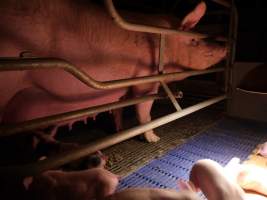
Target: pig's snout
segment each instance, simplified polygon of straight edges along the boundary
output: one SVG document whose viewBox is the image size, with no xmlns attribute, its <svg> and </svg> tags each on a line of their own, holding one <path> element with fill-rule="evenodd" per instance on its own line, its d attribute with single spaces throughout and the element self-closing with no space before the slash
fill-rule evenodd
<svg viewBox="0 0 267 200">
<path fill-rule="evenodd" d="M 83 168 L 84 169 L 88 169 L 97 167 L 104 168 L 108 159 L 108 157 L 103 154 L 99 151 L 98 152 L 94 154 L 87 157 L 88 158 L 84 160 L 82 164 Z"/>
</svg>

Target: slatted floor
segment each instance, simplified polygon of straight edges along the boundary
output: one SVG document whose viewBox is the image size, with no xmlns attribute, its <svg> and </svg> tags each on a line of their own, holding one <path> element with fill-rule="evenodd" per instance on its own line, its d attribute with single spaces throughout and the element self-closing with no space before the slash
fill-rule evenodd
<svg viewBox="0 0 267 200">
<path fill-rule="evenodd" d="M 267 124 L 243 120 L 229 119 L 222 119 L 212 127 L 198 135 L 193 137 L 183 144 L 169 151 L 163 156 L 157 159 L 153 160 L 145 166 L 134 172 L 121 180 L 118 189 L 119 190 L 130 187 L 141 187 L 164 188 L 170 188 L 177 189 L 177 180 L 182 179 L 187 180 L 188 178 L 189 172 L 194 162 L 203 158 L 210 158 L 224 165 L 229 162 L 231 158 L 238 157 L 244 161 L 247 157 L 258 144 L 267 140 Z"/>
</svg>

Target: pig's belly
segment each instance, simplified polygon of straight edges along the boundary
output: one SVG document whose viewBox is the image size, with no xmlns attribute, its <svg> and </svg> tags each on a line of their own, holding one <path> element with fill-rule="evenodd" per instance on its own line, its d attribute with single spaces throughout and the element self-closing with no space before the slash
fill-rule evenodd
<svg viewBox="0 0 267 200">
<path fill-rule="evenodd" d="M 3 124 L 10 123 L 20 122 L 33 119 L 52 115 L 62 113 L 93 106 L 100 105 L 117 101 L 126 93 L 126 89 L 121 89 L 103 92 L 97 97 L 88 98 L 83 100 L 65 101 L 54 96 L 53 96 L 45 91 L 37 88 L 31 87 L 32 88 L 27 88 L 20 91 L 10 100 L 4 110 L 2 122 Z"/>
<path fill-rule="evenodd" d="M 106 94 L 112 93 L 108 90 L 102 90 L 94 89 L 79 80 L 71 74 L 60 69 L 54 69 L 52 70 L 39 70 L 29 71 L 27 75 L 27 79 L 31 80 L 32 84 L 46 91 L 52 95 L 60 98 L 65 101 L 82 100 L 89 98 L 98 98 Z M 93 79 L 102 82 L 121 79 L 125 79 L 135 77 L 136 71 L 140 70 L 136 63 L 136 59 L 131 60 L 133 61 L 117 60 L 112 62 L 103 55 L 102 58 L 105 62 L 100 64 L 98 63 L 94 63 L 88 59 L 84 62 L 75 61 L 70 57 L 66 57 L 64 58 L 74 64 L 77 68 L 81 70 Z"/>
</svg>

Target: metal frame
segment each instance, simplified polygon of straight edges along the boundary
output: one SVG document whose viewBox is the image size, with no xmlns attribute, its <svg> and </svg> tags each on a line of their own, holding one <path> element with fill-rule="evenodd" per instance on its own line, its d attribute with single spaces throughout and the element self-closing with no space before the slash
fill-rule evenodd
<svg viewBox="0 0 267 200">
<path fill-rule="evenodd" d="M 210 73 L 221 72 L 225 70 L 222 68 L 218 68 L 201 71 L 189 71 L 134 78 L 102 82 L 96 80 L 87 75 L 87 74 L 70 63 L 61 59 L 55 58 L 22 58 L 18 59 L 0 59 L 0 71 L 44 69 L 53 69 L 55 68 L 62 69 L 70 73 L 88 86 L 97 89 L 112 89 L 153 82 L 160 82 L 168 96 L 176 108 L 176 112 L 154 120 L 148 123 L 140 125 L 104 138 L 73 151 L 67 154 L 61 154 L 36 163 L 19 166 L 12 166 L 0 167 L 0 175 L 20 175 L 22 176 L 35 175 L 49 169 L 57 167 L 80 158 L 101 149 L 105 148 L 133 137 L 147 131 L 172 121 L 223 100 L 227 97 L 225 94 L 197 104 L 182 110 L 164 81 L 168 80 L 183 79 L 192 76 Z M 10 126 L 0 127 L 0 136 L 7 136 L 19 133 L 24 130 L 32 130 L 38 127 L 43 126 L 64 120 L 72 119 L 108 110 L 135 104 L 148 100 L 156 99 L 161 97 L 157 95 L 152 95 L 125 101 L 108 104 L 52 116 L 24 122 L 15 127 Z M 179 34 L 188 35 L 201 38 L 207 37 L 208 35 L 196 33 L 180 31 L 158 27 L 154 27 L 127 23 L 118 14 L 113 4 L 112 0 L 105 0 L 106 4 L 111 15 L 116 23 L 123 28 L 128 30 L 162 34 L 161 46 L 160 51 L 159 71 L 163 73 L 163 62 L 164 34 Z M 229 46 L 232 48 L 228 63 L 232 63 L 234 56 L 234 42 Z M 234 31 L 237 24 L 232 22 L 234 14 L 231 14 L 231 28 L 230 32 Z M 216 2 L 228 7 L 224 0 L 212 0 Z M 230 41 L 233 37 L 229 34 Z M 232 13 L 236 12 L 232 7 Z M 234 8 L 234 2 L 232 1 L 232 5 Z"/>
<path fill-rule="evenodd" d="M 196 70 L 173 73 L 169 73 L 157 75 L 140 77 L 125 79 L 115 80 L 102 82 L 94 79 L 80 69 L 79 69 L 72 64 L 62 59 L 56 58 L 18 58 L 6 59 L 8 58 L 0 59 L 0 71 L 28 70 L 51 69 L 61 69 L 71 74 L 89 87 L 96 89 L 107 90 L 120 88 L 127 87 L 135 85 L 148 83 L 161 81 L 168 80 L 183 79 L 192 76 L 225 71 L 223 68 L 217 68 L 206 70 L 200 71 Z"/>
<path fill-rule="evenodd" d="M 164 81 L 164 80 L 168 80 L 183 79 L 192 76 L 211 73 L 220 72 L 225 70 L 222 68 L 218 68 L 201 71 L 193 70 L 195 71 L 189 71 L 156 75 L 126 79 L 110 81 L 103 82 L 97 81 L 89 76 L 84 72 L 68 62 L 64 60 L 55 58 L 16 58 L 10 59 L 4 58 L 6 59 L 0 59 L 0 71 L 27 70 L 50 69 L 62 69 L 71 74 L 84 83 L 89 87 L 97 89 L 103 89 L 107 90 L 131 86 L 139 84 Z M 111 109 L 127 106 L 126 102 L 118 102 L 114 108 L 114 104 L 108 104 L 94 107 L 90 109 L 75 111 L 63 114 L 60 114 L 48 117 L 41 118 L 24 122 L 17 124 L 13 124 L 4 126 L 0 126 L 0 136 L 7 136 L 19 133 L 20 132 L 33 130 L 39 127 L 43 127 L 46 125 L 51 125 L 60 121 L 74 119 L 78 117 L 82 117 L 89 114 L 93 114 L 105 111 Z M 136 99 L 136 103 L 131 103 L 135 100 L 129 100 L 128 104 L 131 105 L 142 102 L 142 101 L 151 100 L 150 98 L 146 98 L 144 97 L 141 101 Z"/>
<path fill-rule="evenodd" d="M 154 94 L 155 95 L 150 95 L 122 101 L 92 107 L 69 112 L 55 115 L 36 119 L 31 120 L 19 123 L 15 125 L 12 124 L 8 125 L 4 125 L 0 126 L 0 140 L 2 136 L 3 137 L 6 137 L 14 135 L 18 133 L 23 134 L 32 134 L 28 131 L 32 131 L 38 128 L 46 127 L 60 122 L 65 121 L 71 120 L 84 117 L 84 116 L 88 116 L 96 114 L 96 113 L 105 112 L 109 110 L 116 109 L 141 103 L 145 101 L 165 98 L 167 97 L 162 95 L 162 96 Z"/>
<path fill-rule="evenodd" d="M 210 36 L 208 34 L 196 33 L 197 32 L 184 31 L 162 27 L 151 26 L 139 24 L 130 23 L 124 20 L 119 14 L 115 8 L 113 2 L 113 0 L 105 0 L 105 4 L 108 11 L 115 23 L 120 27 L 127 30 L 141 32 L 153 33 L 160 34 L 171 34 L 182 35 L 191 36 L 197 38 L 206 38 Z M 225 6 L 227 5 L 221 2 L 226 2 L 223 0 L 212 0 L 216 2 L 216 3 L 220 3 L 220 4 Z M 229 41 L 225 38 L 218 38 L 218 40 L 223 41 Z"/>
<path fill-rule="evenodd" d="M 154 120 L 148 123 L 146 123 L 112 135 L 88 144 L 67 154 L 65 153 L 48 158 L 42 161 L 37 162 L 19 166 L 8 166 L 0 167 L 0 174 L 2 177 L 7 176 L 29 176 L 36 175 L 43 172 L 43 171 L 61 166 L 72 161 L 74 161 L 89 154 L 96 152 L 97 150 L 106 148 L 118 143 L 126 140 L 141 134 L 146 131 L 150 130 L 165 124 L 192 113 L 206 107 L 214 104 L 225 99 L 227 95 L 223 95 L 216 97 L 184 109 L 167 115 Z"/>
</svg>

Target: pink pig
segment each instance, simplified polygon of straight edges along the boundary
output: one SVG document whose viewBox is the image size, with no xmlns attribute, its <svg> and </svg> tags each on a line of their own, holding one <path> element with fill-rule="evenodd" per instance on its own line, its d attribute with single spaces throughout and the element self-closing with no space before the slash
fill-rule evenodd
<svg viewBox="0 0 267 200">
<path fill-rule="evenodd" d="M 34 177 L 28 177 L 24 179 L 24 184 L 30 199 L 47 200 L 60 200 L 67 199 L 80 200 L 101 199 L 112 194 L 115 190 L 118 183 L 118 176 L 108 171 L 103 168 L 94 168 L 88 170 L 68 172 L 64 172 L 59 170 L 50 170 L 45 172 L 38 176 Z"/>
<path fill-rule="evenodd" d="M 208 159 L 204 159 L 196 162 L 193 166 L 190 172 L 190 178 L 189 182 L 180 181 L 179 184 L 181 190 L 179 191 L 172 190 L 166 189 L 144 188 L 131 188 L 123 190 L 113 194 L 104 199 L 109 200 L 138 200 L 142 199 L 149 200 L 196 200 L 201 198 L 195 194 L 199 191 L 202 191 L 208 200 L 245 200 L 245 193 L 237 183 L 236 180 L 232 179 L 228 177 L 225 169 L 216 162 Z"/>
<path fill-rule="evenodd" d="M 264 157 L 267 157 L 267 142 L 264 143 L 259 145 L 259 150 L 258 148 L 257 154 L 258 154 Z"/>
<path fill-rule="evenodd" d="M 89 1 L 51 0 L 27 1 L 20 0 L 0 2 L 1 15 L 0 24 L 0 57 L 16 57 L 24 51 L 30 51 L 33 56 L 46 57 L 59 57 L 72 63 L 96 80 L 103 81 L 153 75 L 157 74 L 159 39 L 157 35 L 153 34 L 126 31 L 118 27 L 104 9 L 93 4 Z M 53 70 L 13 71 L 0 73 L 0 119 L 4 123 L 14 123 L 37 118 L 117 101 L 131 90 L 132 96 L 141 96 L 157 92 L 159 84 L 155 83 L 134 86 L 130 88 L 100 91 L 90 88 L 63 70 Z M 211 44 L 191 36 L 173 35 L 167 35 L 164 56 L 165 65 L 164 72 L 178 72 L 187 69 L 203 70 L 217 63 L 226 56 L 226 45 Z M 180 24 L 176 29 L 188 30 L 192 29 L 206 12 L 206 4 L 202 2 L 180 22 L 176 20 L 176 24 Z M 141 124 L 151 121 L 150 113 L 153 101 L 150 101 L 136 105 L 137 118 Z M 150 21 L 153 25 L 171 27 L 171 22 L 160 17 L 147 15 L 146 17 L 142 16 L 142 22 Z M 157 142 L 159 138 L 152 130 L 145 133 L 146 140 L 150 142 Z M 137 16 L 126 12 L 124 16 Z M 55 125 L 55 127 L 73 122 L 74 121 Z"/>
</svg>

